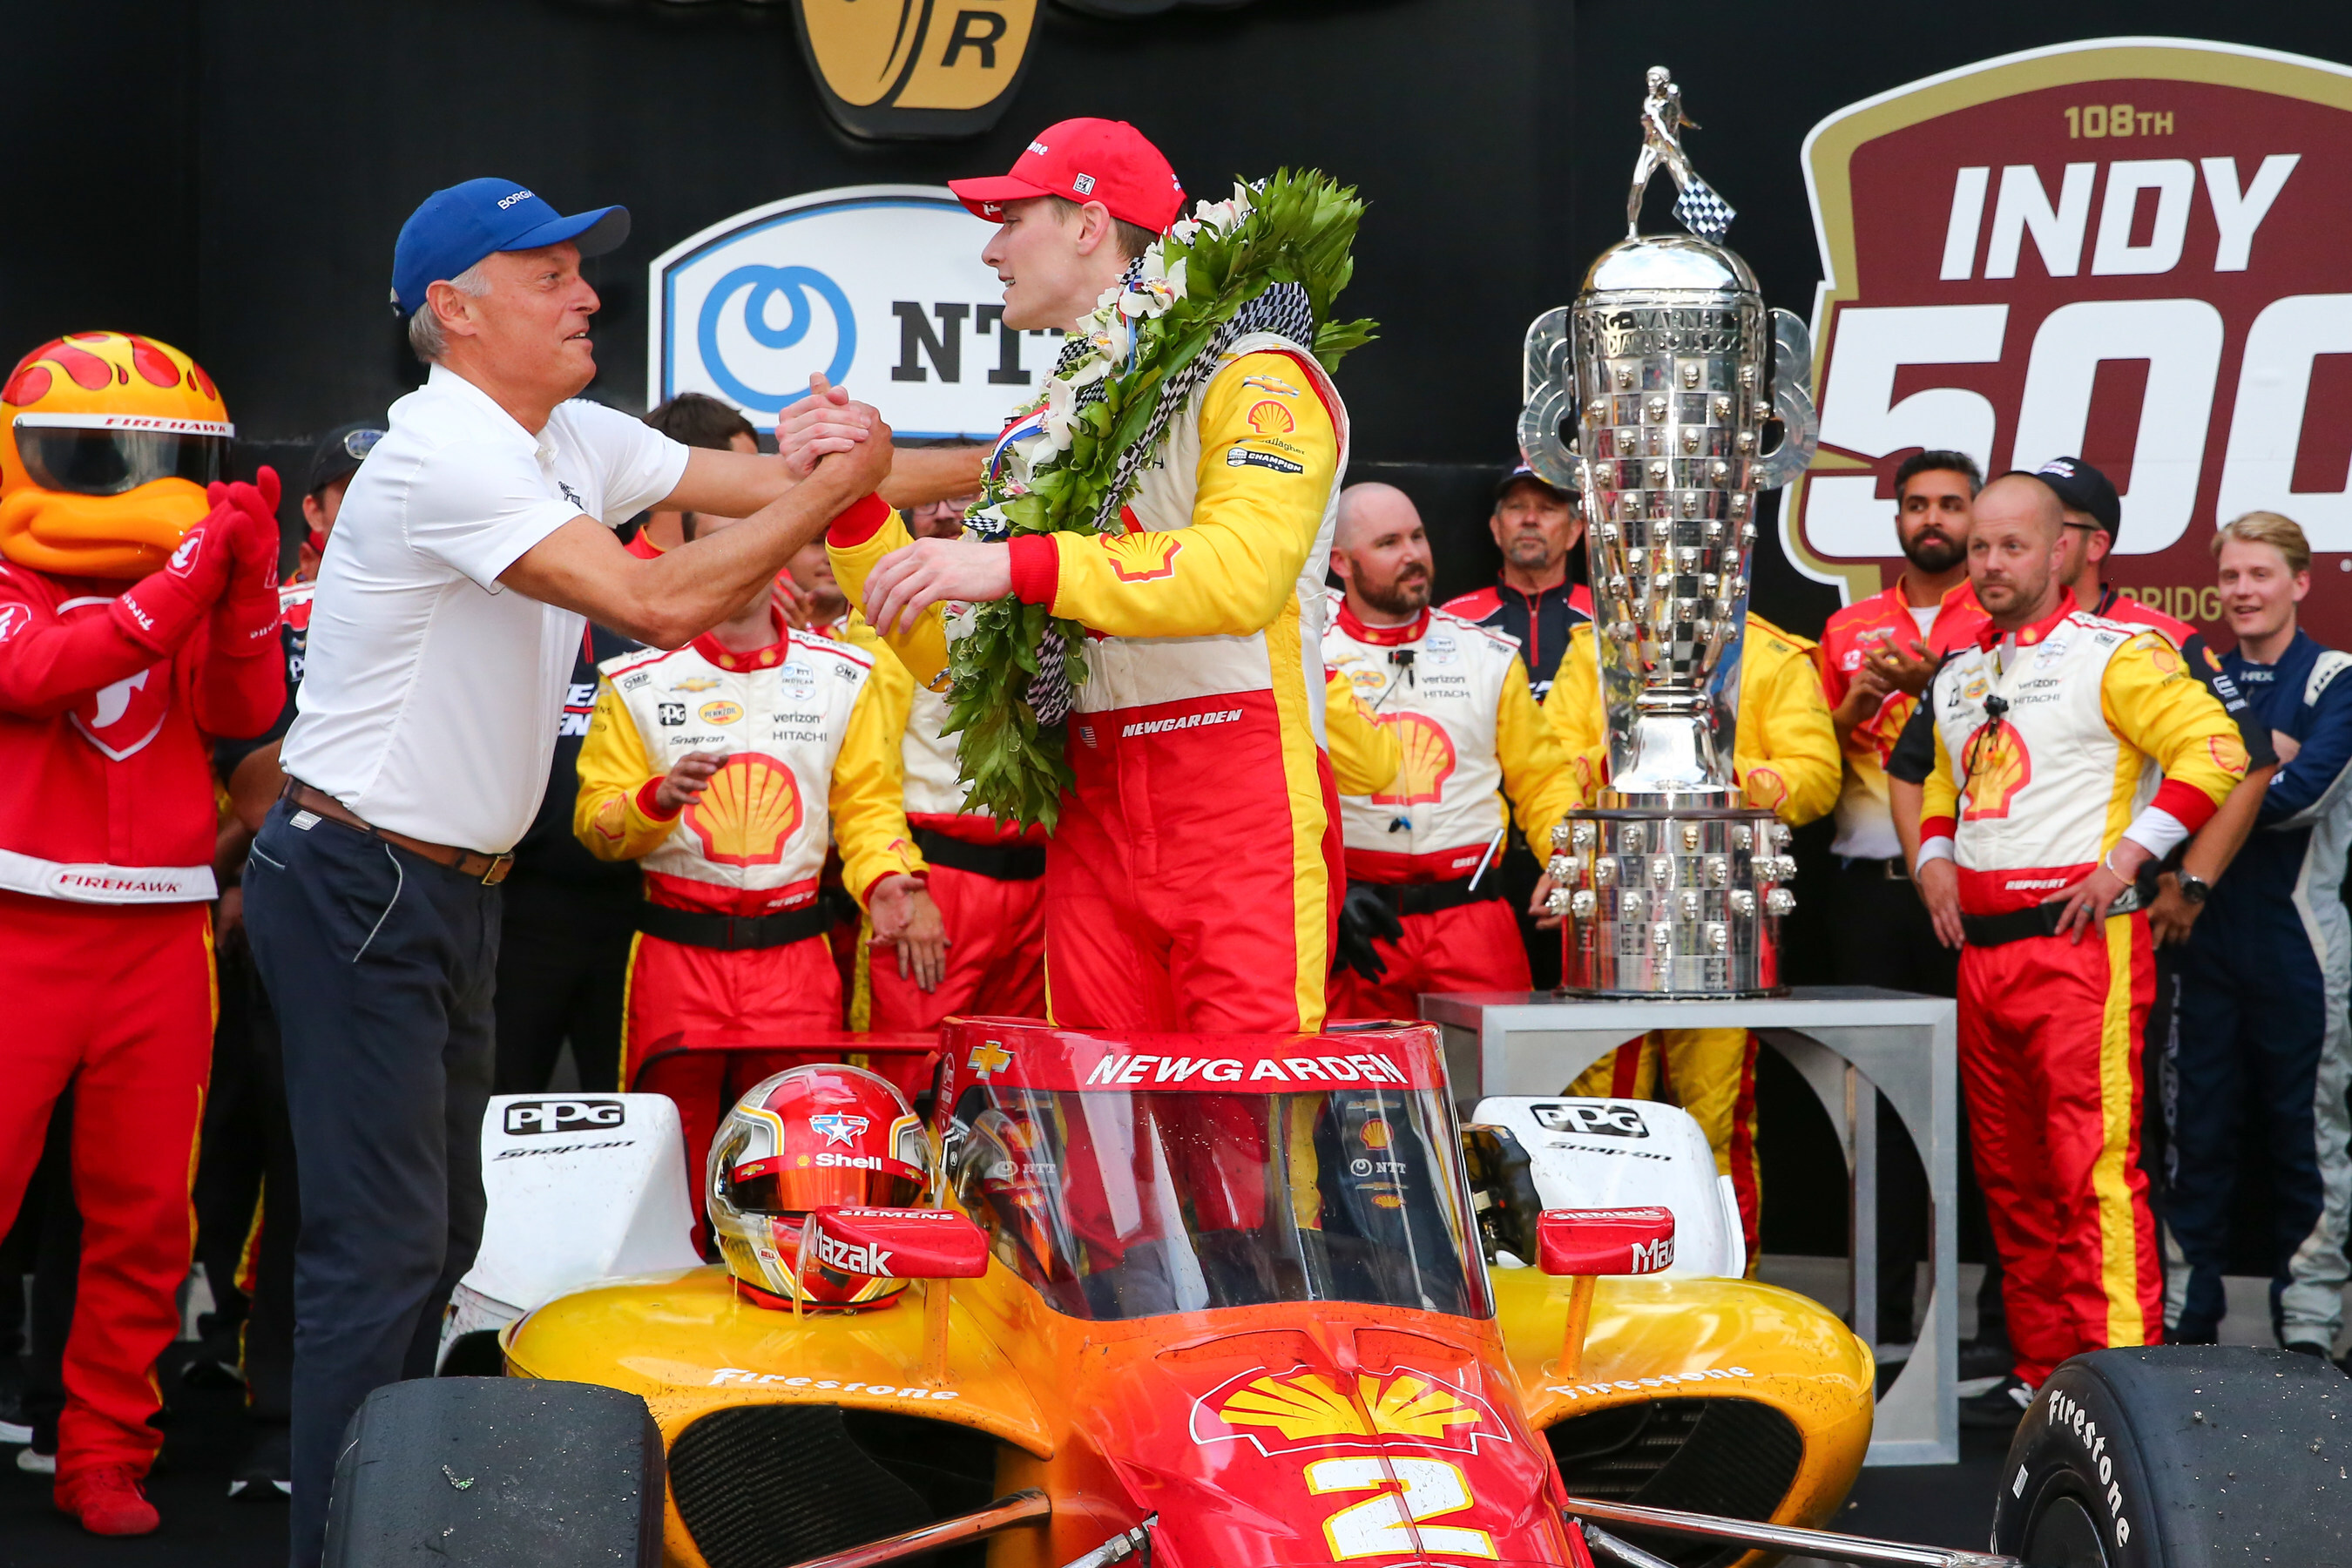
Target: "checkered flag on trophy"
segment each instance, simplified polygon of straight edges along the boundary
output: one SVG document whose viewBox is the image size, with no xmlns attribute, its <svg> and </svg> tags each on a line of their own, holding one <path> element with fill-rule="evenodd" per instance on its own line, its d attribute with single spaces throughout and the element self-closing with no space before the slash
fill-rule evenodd
<svg viewBox="0 0 2352 1568">
<path fill-rule="evenodd" d="M 1736 215 L 1735 209 L 1694 173 L 1681 187 L 1672 212 L 1692 234 L 1713 243 L 1722 243 Z"/>
</svg>

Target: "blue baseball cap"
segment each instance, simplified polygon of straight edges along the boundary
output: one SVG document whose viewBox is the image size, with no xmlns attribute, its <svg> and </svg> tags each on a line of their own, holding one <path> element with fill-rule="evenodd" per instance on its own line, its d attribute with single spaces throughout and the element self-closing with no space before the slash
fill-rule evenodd
<svg viewBox="0 0 2352 1568">
<path fill-rule="evenodd" d="M 485 176 L 433 193 L 404 222 L 396 243 L 392 293 L 393 305 L 404 319 L 423 307 L 432 282 L 454 279 L 489 255 L 572 242 L 583 258 L 607 253 L 625 241 L 631 226 L 627 209 L 614 205 L 566 217 L 520 183 Z"/>
</svg>

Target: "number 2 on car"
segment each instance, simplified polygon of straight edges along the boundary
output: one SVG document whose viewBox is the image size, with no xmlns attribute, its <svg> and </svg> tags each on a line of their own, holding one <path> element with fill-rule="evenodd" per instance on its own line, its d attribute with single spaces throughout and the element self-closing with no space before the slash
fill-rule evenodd
<svg viewBox="0 0 2352 1568">
<path fill-rule="evenodd" d="M 1402 1493 L 1388 1492 L 1342 1509 L 1325 1521 L 1324 1531 L 1335 1561 L 1411 1552 L 1494 1559 L 1499 1555 L 1489 1532 L 1471 1528 L 1422 1522 L 1469 1509 L 1474 1503 L 1465 1473 L 1454 1464 L 1430 1458 L 1350 1457 L 1321 1459 L 1304 1467 L 1308 1491 L 1318 1494 L 1366 1490 L 1397 1482 L 1402 1484 Z"/>
</svg>

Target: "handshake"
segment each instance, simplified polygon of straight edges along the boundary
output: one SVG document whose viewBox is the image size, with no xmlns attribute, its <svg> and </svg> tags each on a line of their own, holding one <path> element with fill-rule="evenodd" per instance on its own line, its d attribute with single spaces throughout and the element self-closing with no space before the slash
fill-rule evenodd
<svg viewBox="0 0 2352 1568">
<path fill-rule="evenodd" d="M 217 603 L 226 622 L 215 631 L 216 650 L 233 657 L 264 651 L 273 641 L 278 624 L 277 574 L 281 537 L 276 511 L 282 489 L 274 468 L 262 467 L 254 483 L 212 483 L 205 492 L 213 509 L 184 535 L 163 567 L 128 588 L 112 605 L 113 619 L 129 637 L 162 656 L 176 651 Z"/>
<path fill-rule="evenodd" d="M 878 489 L 890 471 L 892 460 L 891 430 L 875 407 L 851 400 L 845 389 L 832 385 L 821 373 L 811 376 L 810 394 L 782 411 L 775 430 L 777 450 L 792 478 L 798 483 L 819 474 L 853 486 L 850 496 L 863 496 Z"/>
</svg>

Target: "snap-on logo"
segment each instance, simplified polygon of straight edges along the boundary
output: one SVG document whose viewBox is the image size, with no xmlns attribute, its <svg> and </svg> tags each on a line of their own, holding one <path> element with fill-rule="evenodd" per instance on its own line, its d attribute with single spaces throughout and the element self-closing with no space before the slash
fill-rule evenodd
<svg viewBox="0 0 2352 1568">
<path fill-rule="evenodd" d="M 512 1101 L 504 1108 L 503 1129 L 509 1135 L 528 1135 L 619 1127 L 625 1122 L 625 1103 L 619 1100 L 552 1099 Z"/>
</svg>

